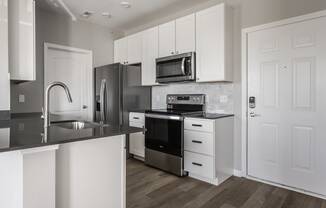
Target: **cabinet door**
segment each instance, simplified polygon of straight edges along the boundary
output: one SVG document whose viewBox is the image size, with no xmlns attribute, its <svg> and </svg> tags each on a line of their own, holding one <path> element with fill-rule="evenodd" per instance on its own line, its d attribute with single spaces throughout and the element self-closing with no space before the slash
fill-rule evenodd
<svg viewBox="0 0 326 208">
<path fill-rule="evenodd" d="M 117 63 L 127 64 L 128 46 L 127 38 L 121 38 L 123 39 L 116 40 L 114 43 L 114 62 Z"/>
<path fill-rule="evenodd" d="M 0 67 L 0 110 L 9 110 L 10 108 L 10 82 L 8 76 L 8 72 L 9 68 L 8 63 L 8 20 L 8 4 L 7 0 L 0 0 Z"/>
<path fill-rule="evenodd" d="M 129 139 L 129 149 L 130 153 L 140 157 L 144 157 L 145 155 L 145 135 L 142 133 L 144 132 L 142 132 L 138 133 L 130 134 Z M 143 128 L 144 128 L 144 124 L 140 123 L 130 122 L 130 126 L 134 127 Z"/>
<path fill-rule="evenodd" d="M 224 4 L 221 4 L 196 13 L 196 50 L 197 52 L 196 57 L 197 65 L 196 69 L 197 73 L 197 82 L 224 81 L 225 76 L 224 69 L 225 71 L 224 52 L 225 45 L 224 20 L 225 22 L 224 16 L 225 8 Z"/>
<path fill-rule="evenodd" d="M 10 26 L 9 28 L 10 40 L 9 45 L 10 49 L 10 56 L 9 54 L 11 79 L 14 80 L 32 81 L 36 79 L 35 66 L 35 2 L 32 0 L 9 0 L 9 22 Z"/>
<path fill-rule="evenodd" d="M 176 53 L 178 54 L 190 52 L 194 52 L 196 48 L 195 45 L 195 14 L 193 14 L 180 18 L 176 20 Z"/>
<path fill-rule="evenodd" d="M 142 34 L 140 33 L 138 33 L 127 37 L 127 43 L 128 41 L 127 50 L 128 51 L 127 58 L 127 64 L 141 63 L 142 53 Z"/>
<path fill-rule="evenodd" d="M 171 22 L 166 23 L 159 26 L 159 57 L 163 57 L 168 56 L 175 54 L 175 21 L 171 21 Z"/>
<path fill-rule="evenodd" d="M 156 85 L 156 58 L 158 58 L 158 50 L 159 40 L 158 27 L 154 27 L 143 32 L 142 41 L 142 84 L 143 86 L 147 86 Z"/>
</svg>

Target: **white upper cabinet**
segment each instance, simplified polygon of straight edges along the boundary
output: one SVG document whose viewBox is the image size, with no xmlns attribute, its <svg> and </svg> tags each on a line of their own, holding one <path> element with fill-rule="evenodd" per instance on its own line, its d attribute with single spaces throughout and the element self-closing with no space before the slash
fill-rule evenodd
<svg viewBox="0 0 326 208">
<path fill-rule="evenodd" d="M 156 85 L 156 58 L 158 58 L 159 49 L 159 40 L 158 27 L 154 27 L 143 32 L 142 35 L 142 84 L 143 86 L 147 86 Z"/>
<path fill-rule="evenodd" d="M 196 50 L 195 41 L 195 14 L 193 14 L 180 18 L 176 20 L 176 54 L 180 54 L 189 52 L 193 52 Z"/>
<path fill-rule="evenodd" d="M 229 82 L 233 81 L 232 57 L 233 57 L 232 50 L 233 45 L 232 42 L 233 36 L 232 30 L 233 24 L 232 9 L 223 3 L 177 19 L 147 30 L 124 38 L 119 40 L 115 41 L 114 53 L 114 61 L 125 64 L 142 63 L 142 85 L 152 86 L 156 84 L 156 58 L 191 52 L 196 52 L 196 82 Z"/>
<path fill-rule="evenodd" d="M 224 4 L 220 4 L 196 13 L 196 61 L 197 65 L 196 69 L 197 73 L 197 82 L 205 82 L 228 81 L 232 81 L 233 74 L 232 69 L 232 17 L 230 9 Z"/>
<path fill-rule="evenodd" d="M 18 81 L 33 81 L 36 79 L 35 62 L 35 4 L 34 0 L 10 0 L 9 3 L 9 64 L 11 79 Z"/>
<path fill-rule="evenodd" d="M 128 46 L 127 47 L 127 64 L 129 64 L 140 63 L 142 58 L 142 34 L 140 33 L 138 33 L 127 37 Z"/>
<path fill-rule="evenodd" d="M 114 41 L 114 62 L 116 63 L 127 64 L 131 64 L 140 63 L 142 58 L 142 33 L 138 33 L 133 35 Z"/>
<path fill-rule="evenodd" d="M 163 24 L 159 26 L 159 57 L 163 57 L 178 54 L 190 52 L 194 52 L 196 50 L 195 31 L 195 13 L 190 15 L 186 16 L 170 22 Z"/>
<path fill-rule="evenodd" d="M 128 40 L 127 38 L 124 38 L 114 41 L 114 63 L 116 63 L 127 64 L 128 52 Z"/>
<path fill-rule="evenodd" d="M 8 1 L 6 0 L 0 0 L 0 67 L 0 111 L 6 110 L 4 111 L 6 111 L 10 109 L 10 83 L 8 74 L 9 70 L 8 61 Z"/>
<path fill-rule="evenodd" d="M 176 28 L 175 21 L 173 21 L 160 25 L 159 26 L 159 57 L 164 57 L 168 56 L 173 55 L 176 53 L 175 46 L 176 38 L 175 33 L 176 35 Z"/>
</svg>

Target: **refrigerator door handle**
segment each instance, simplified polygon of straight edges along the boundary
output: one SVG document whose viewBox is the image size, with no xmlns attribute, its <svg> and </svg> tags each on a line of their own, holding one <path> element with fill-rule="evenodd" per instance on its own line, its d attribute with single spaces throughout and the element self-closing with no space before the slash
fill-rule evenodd
<svg viewBox="0 0 326 208">
<path fill-rule="evenodd" d="M 107 86 L 106 79 L 102 79 L 101 83 L 100 94 L 100 118 L 101 122 L 104 122 L 106 120 L 105 110 L 106 104 L 105 106 L 106 98 L 106 90 Z"/>
</svg>

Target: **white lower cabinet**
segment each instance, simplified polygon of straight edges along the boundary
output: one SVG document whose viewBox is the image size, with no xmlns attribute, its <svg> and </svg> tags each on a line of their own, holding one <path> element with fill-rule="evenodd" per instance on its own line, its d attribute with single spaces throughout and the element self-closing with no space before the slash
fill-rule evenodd
<svg viewBox="0 0 326 208">
<path fill-rule="evenodd" d="M 13 151 L 11 152 L 5 152 L 0 154 L 0 208 L 56 208 L 55 203 L 56 169 L 56 153 L 59 146 L 57 145 L 53 145 L 51 146 L 39 147 L 30 149 Z"/>
<path fill-rule="evenodd" d="M 185 160 L 184 165 L 185 169 L 191 173 L 194 174 L 208 178 L 212 178 L 213 179 L 215 175 L 214 172 L 214 164 L 213 157 L 200 154 L 198 154 L 191 152 L 185 151 L 184 156 Z"/>
<path fill-rule="evenodd" d="M 199 132 L 195 131 L 185 130 L 184 133 L 184 148 L 190 151 L 199 153 L 212 156 L 214 154 L 212 146 L 214 145 L 214 138 L 213 134 L 204 132 Z"/>
<path fill-rule="evenodd" d="M 139 133 L 130 134 L 129 137 L 129 152 L 135 156 L 143 158 L 145 157 L 145 136 L 143 132 L 139 132 Z M 145 117 L 144 113 L 138 113 L 130 112 L 129 117 L 129 126 L 134 127 L 140 128 L 144 128 L 145 124 Z"/>
<path fill-rule="evenodd" d="M 223 117 L 225 118 L 212 119 L 185 118 L 184 129 L 184 168 L 189 174 L 189 176 L 215 185 L 219 185 L 228 178 L 233 175 L 233 117 Z"/>
</svg>

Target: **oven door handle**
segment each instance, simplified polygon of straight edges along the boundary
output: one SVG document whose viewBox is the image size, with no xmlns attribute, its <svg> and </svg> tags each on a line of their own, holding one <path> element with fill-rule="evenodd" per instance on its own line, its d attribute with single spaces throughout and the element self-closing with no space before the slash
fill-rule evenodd
<svg viewBox="0 0 326 208">
<path fill-rule="evenodd" d="M 183 117 L 179 116 L 175 116 L 169 115 L 170 116 L 165 115 L 151 114 L 145 114 L 145 117 L 152 118 L 162 119 L 169 120 L 176 120 L 183 121 Z"/>
</svg>

